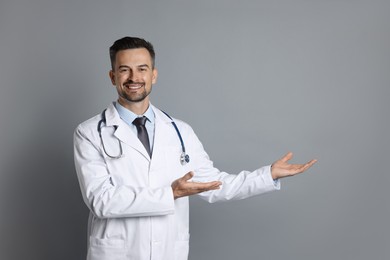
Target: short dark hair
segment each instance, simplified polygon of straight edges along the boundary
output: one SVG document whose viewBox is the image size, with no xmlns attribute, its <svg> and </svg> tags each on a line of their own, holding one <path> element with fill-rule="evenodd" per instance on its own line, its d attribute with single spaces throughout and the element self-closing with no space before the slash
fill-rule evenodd
<svg viewBox="0 0 390 260">
<path fill-rule="evenodd" d="M 155 54 L 153 46 L 151 43 L 141 38 L 127 36 L 123 38 L 116 40 L 109 50 L 110 57 L 112 69 L 113 71 L 114 69 L 116 57 L 117 52 L 128 49 L 145 48 L 147 49 L 151 57 L 152 61 L 152 68 L 154 68 L 155 64 Z"/>
</svg>

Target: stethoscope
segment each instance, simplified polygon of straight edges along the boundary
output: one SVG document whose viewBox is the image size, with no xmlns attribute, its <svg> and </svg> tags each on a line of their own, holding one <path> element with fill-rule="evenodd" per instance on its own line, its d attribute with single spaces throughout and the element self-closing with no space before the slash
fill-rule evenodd
<svg viewBox="0 0 390 260">
<path fill-rule="evenodd" d="M 106 108 L 102 113 L 101 115 L 102 119 L 98 122 L 97 129 L 99 133 L 99 137 L 100 137 L 104 153 L 110 158 L 113 159 L 118 159 L 122 157 L 123 155 L 123 150 L 121 140 L 117 139 L 119 146 L 119 151 L 118 155 L 112 155 L 107 152 L 104 141 L 101 131 L 102 127 L 102 124 L 106 124 L 106 115 L 105 117 Z M 182 152 L 180 156 L 180 161 L 182 165 L 184 165 L 190 162 L 190 158 L 188 154 L 186 154 L 185 146 L 182 137 L 178 128 L 173 119 L 165 112 L 161 110 L 166 116 L 172 120 L 171 122 L 177 134 L 181 144 L 182 150 Z M 118 126 L 114 124 L 114 130 L 116 130 Z"/>
</svg>

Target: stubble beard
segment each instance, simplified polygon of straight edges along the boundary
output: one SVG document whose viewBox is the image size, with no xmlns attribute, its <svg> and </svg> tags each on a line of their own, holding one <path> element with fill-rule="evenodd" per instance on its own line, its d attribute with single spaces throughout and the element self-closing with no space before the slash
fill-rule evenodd
<svg viewBox="0 0 390 260">
<path fill-rule="evenodd" d="M 144 101 L 147 96 L 151 93 L 151 89 L 148 93 L 146 90 L 144 85 L 143 87 L 143 91 L 140 93 L 139 94 L 135 93 L 132 95 L 127 94 L 125 90 L 123 90 L 119 93 L 120 97 L 121 97 L 126 100 L 126 101 L 135 103 Z"/>
</svg>

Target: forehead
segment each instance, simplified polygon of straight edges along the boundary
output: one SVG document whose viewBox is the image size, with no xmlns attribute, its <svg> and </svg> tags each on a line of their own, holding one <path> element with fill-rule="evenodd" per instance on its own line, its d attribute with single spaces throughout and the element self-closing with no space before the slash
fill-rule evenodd
<svg viewBox="0 0 390 260">
<path fill-rule="evenodd" d="M 146 64 L 150 66 L 152 65 L 152 59 L 150 55 L 148 50 L 145 48 L 138 48 L 134 49 L 130 49 L 122 50 L 117 52 L 116 55 L 115 65 L 118 66 L 126 64 L 127 65 L 134 65 L 134 66 Z"/>
</svg>

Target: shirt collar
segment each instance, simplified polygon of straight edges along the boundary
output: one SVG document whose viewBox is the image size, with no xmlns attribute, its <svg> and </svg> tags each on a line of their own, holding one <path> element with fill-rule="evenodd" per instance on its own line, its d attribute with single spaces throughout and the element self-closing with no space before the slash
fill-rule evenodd
<svg viewBox="0 0 390 260">
<path fill-rule="evenodd" d="M 128 125 L 132 125 L 132 123 L 137 117 L 141 117 L 124 107 L 118 102 L 114 102 L 115 108 L 116 108 L 121 119 L 127 123 Z M 145 113 L 142 115 L 140 116 L 145 116 L 150 123 L 153 124 L 154 124 L 155 120 L 155 115 L 153 111 L 152 107 L 149 103 L 149 106 Z"/>
</svg>

